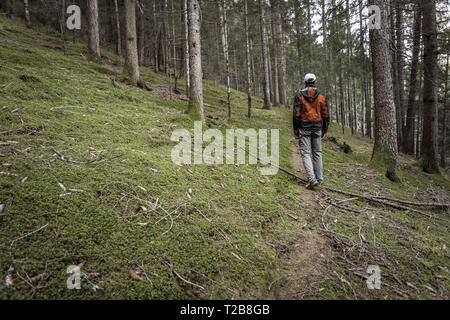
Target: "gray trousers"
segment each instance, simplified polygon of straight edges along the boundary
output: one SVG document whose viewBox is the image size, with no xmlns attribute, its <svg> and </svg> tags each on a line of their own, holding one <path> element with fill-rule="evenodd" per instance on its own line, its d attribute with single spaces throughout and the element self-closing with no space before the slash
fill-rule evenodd
<svg viewBox="0 0 450 320">
<path fill-rule="evenodd" d="M 323 179 L 323 168 L 322 159 L 321 138 L 322 134 L 321 130 L 315 131 L 300 130 L 299 131 L 299 137 L 300 151 L 302 158 L 303 163 L 309 183 L 310 182 L 319 181 L 317 182 L 322 183 Z M 312 151 L 312 158 L 311 155 L 311 149 Z"/>
</svg>

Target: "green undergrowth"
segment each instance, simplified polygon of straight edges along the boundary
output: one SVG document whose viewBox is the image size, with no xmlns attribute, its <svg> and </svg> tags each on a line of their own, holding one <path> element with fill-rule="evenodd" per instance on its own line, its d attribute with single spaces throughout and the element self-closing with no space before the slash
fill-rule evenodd
<svg viewBox="0 0 450 320">
<path fill-rule="evenodd" d="M 448 299 L 450 286 L 449 271 L 450 260 L 448 252 L 449 240 L 448 229 L 449 225 L 448 212 L 428 207 L 412 207 L 420 212 L 398 210 L 386 205 L 370 203 L 344 195 L 327 193 L 328 196 L 333 196 L 335 200 L 347 200 L 341 204 L 354 211 L 334 207 L 325 212 L 315 212 L 316 219 L 324 222 L 328 229 L 328 235 L 336 249 L 336 255 L 329 271 L 335 275 L 320 284 L 327 289 L 320 294 L 320 298 L 364 299 Z M 371 154 L 373 141 L 358 134 L 353 137 L 347 130 L 344 136 L 341 128 L 333 124 L 330 135 L 336 137 L 339 143 L 347 142 L 354 152 L 345 154 L 331 141 L 324 141 L 324 160 L 326 184 L 335 188 L 355 193 L 396 198 L 408 201 L 449 203 L 449 179 L 443 174 L 430 175 L 421 169 L 417 160 L 400 154 L 398 174 L 400 182 L 392 182 L 385 176 L 383 168 L 371 164 Z M 369 290 L 365 282 L 370 274 L 366 273 L 368 265 L 378 265 L 381 271 L 381 289 Z M 322 206 L 328 206 L 329 202 L 323 201 Z M 317 298 L 317 292 L 312 295 Z"/>
<path fill-rule="evenodd" d="M 1 142 L 13 141 L 0 147 L 2 166 L 0 203 L 7 205 L 0 217 L 1 235 L 0 271 L 6 275 L 11 265 L 14 284 L 7 288 L 2 280 L 1 298 L 90 298 L 136 298 L 149 299 L 182 298 L 259 298 L 280 271 L 271 245 L 285 240 L 282 231 L 299 228 L 299 222 L 289 218 L 285 212 L 296 212 L 301 204 L 294 194 L 298 187 L 293 180 L 280 174 L 266 177 L 261 175 L 256 165 L 175 165 L 171 159 L 171 149 L 176 144 L 169 139 L 176 128 L 194 129 L 192 121 L 186 113 L 187 102 L 179 99 L 184 98 L 184 82 L 178 81 L 179 90 L 183 92 L 171 101 L 167 89 L 161 96 L 160 89 L 168 87 L 169 79 L 146 68 L 141 68 L 143 80 L 154 90 L 148 91 L 130 86 L 120 81 L 121 75 L 113 70 L 121 62 L 110 52 L 104 49 L 104 65 L 85 59 L 85 47 L 77 42 L 66 41 L 63 45 L 57 34 L 25 29 L 20 22 L 2 19 L 0 32 Z M 232 120 L 228 122 L 222 120 L 226 115 L 224 87 L 205 81 L 204 86 L 206 125 L 224 130 L 228 128 L 280 128 L 280 159 L 282 166 L 291 167 L 290 133 L 288 112 L 280 109 L 261 111 L 261 99 L 254 98 L 253 119 L 247 119 L 247 96 L 243 93 L 232 90 Z M 83 264 L 82 270 L 101 290 L 94 292 L 88 283 L 83 281 L 81 290 L 67 290 L 67 266 Z M 21 280 L 44 273 L 46 278 L 33 283 L 40 287 L 36 290 Z M 41 230 L 16 241 L 12 241 L 44 226 Z M 190 285 L 179 277 L 204 288 Z"/>
<path fill-rule="evenodd" d="M 283 269 L 276 249 L 291 242 L 310 228 L 321 229 L 322 210 L 313 210 L 302 197 L 302 190 L 292 178 L 280 172 L 273 176 L 261 176 L 258 165 L 175 165 L 171 159 L 171 150 L 177 144 L 170 140 L 173 130 L 184 128 L 193 133 L 193 121 L 186 112 L 185 81 L 177 80 L 179 94 L 169 93 L 170 78 L 147 67 L 141 67 L 142 79 L 152 90 L 136 88 L 122 81 L 118 72 L 123 60 L 103 47 L 103 64 L 86 59 L 85 43 L 60 40 L 58 34 L 41 27 L 26 29 L 21 21 L 0 17 L 0 161 L 0 203 L 6 205 L 0 216 L 0 299 L 217 299 L 234 298 L 251 299 L 267 297 L 270 285 L 283 276 Z M 415 297 L 433 297 L 423 283 L 448 295 L 448 275 L 440 267 L 448 268 L 448 251 L 442 249 L 443 243 L 448 247 L 448 226 L 429 222 L 425 217 L 381 207 L 370 207 L 377 220 L 375 231 L 378 246 L 386 252 L 386 257 L 361 254 L 361 260 L 351 257 L 363 275 L 367 264 L 380 264 L 383 270 L 397 270 L 404 288 L 408 282 L 420 288 Z M 356 192 L 375 192 L 410 200 L 436 201 L 448 200 L 449 183 L 445 176 L 424 174 L 413 162 L 401 161 L 400 183 L 391 183 L 383 174 L 369 167 L 372 142 L 364 137 L 341 134 L 340 128 L 332 124 L 329 134 L 352 146 L 353 154 L 345 154 L 331 142 L 325 140 L 323 149 L 326 185 Z M 280 129 L 280 166 L 293 171 L 291 143 L 291 112 L 279 107 L 262 111 L 263 100 L 253 96 L 252 119 L 247 118 L 247 94 L 232 89 L 232 120 L 227 120 L 226 91 L 224 86 L 204 80 L 205 120 L 203 129 L 216 128 L 224 132 L 228 128 Z M 368 291 L 362 279 L 349 270 L 349 266 L 338 262 L 342 254 L 338 246 L 328 272 L 311 291 L 310 298 L 377 298 L 381 297 L 402 298 L 392 290 Z M 354 238 L 359 224 L 370 243 L 371 223 L 361 215 L 345 215 L 334 224 L 338 231 Z M 87 281 L 82 281 L 80 290 L 67 290 L 67 267 L 78 264 L 91 282 L 102 289 L 95 292 Z M 421 268 L 425 280 L 419 286 L 411 260 Z M 351 289 L 331 271 L 336 270 L 351 283 Z M 352 205 L 361 210 L 369 204 L 356 200 Z M 419 258 L 412 255 L 410 248 L 417 250 Z M 431 212 L 444 218 L 443 212 Z M 14 283 L 8 286 L 6 278 Z"/>
</svg>

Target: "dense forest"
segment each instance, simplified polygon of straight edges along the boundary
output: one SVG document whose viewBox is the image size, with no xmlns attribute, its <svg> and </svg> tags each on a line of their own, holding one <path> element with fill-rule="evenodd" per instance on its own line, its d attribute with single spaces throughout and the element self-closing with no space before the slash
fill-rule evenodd
<svg viewBox="0 0 450 320">
<path fill-rule="evenodd" d="M 0 230 L 0 299 L 66 298 L 243 299 L 449 299 L 449 183 L 447 167 L 450 156 L 448 78 L 450 46 L 450 4 L 445 0 L 39 0 L 0 0 Z M 253 166 L 184 166 L 171 163 L 172 129 L 193 127 L 193 119 L 210 128 L 280 128 L 280 173 L 263 178 Z M 328 135 L 322 138 L 325 182 L 318 191 L 299 190 L 297 182 L 305 182 L 299 152 L 292 131 L 293 98 L 304 86 L 306 73 L 315 73 L 319 89 L 326 94 L 331 125 Z M 73 292 L 65 288 L 68 264 L 84 270 L 82 282 L 92 290 Z M 382 266 L 382 290 L 366 288 L 367 266 Z"/>
<path fill-rule="evenodd" d="M 304 73 L 312 72 L 318 75 L 321 89 L 328 94 L 332 120 L 351 129 L 351 135 L 359 132 L 375 139 L 375 150 L 387 150 L 392 167 L 392 179 L 395 179 L 395 163 L 399 151 L 423 159 L 423 169 L 427 172 L 437 172 L 440 165 L 445 168 L 450 144 L 447 134 L 449 27 L 448 3 L 444 1 L 342 1 L 282 0 L 260 1 L 177 1 L 173 0 L 99 1 L 71 1 L 82 9 L 81 21 L 89 27 L 66 31 L 66 1 L 21 1 L 3 0 L 2 9 L 10 15 L 22 16 L 30 28 L 33 22 L 46 24 L 60 31 L 62 36 L 67 42 L 86 35 L 91 58 L 102 60 L 101 47 L 115 45 L 117 54 L 126 56 L 126 73 L 135 84 L 139 82 L 139 65 L 148 66 L 171 77 L 171 86 L 177 91 L 177 79 L 187 79 L 186 85 L 196 107 L 191 106 L 191 111 L 201 118 L 203 108 L 201 78 L 224 83 L 229 88 L 249 92 L 248 115 L 251 116 L 251 95 L 264 97 L 264 108 L 275 106 L 291 107 L 292 96 L 302 86 Z M 370 28 L 375 18 L 368 9 L 369 4 L 380 7 L 381 29 Z M 228 88 L 227 102 L 229 118 L 233 116 L 230 93 Z M 396 132 L 390 132 L 393 125 Z"/>
</svg>

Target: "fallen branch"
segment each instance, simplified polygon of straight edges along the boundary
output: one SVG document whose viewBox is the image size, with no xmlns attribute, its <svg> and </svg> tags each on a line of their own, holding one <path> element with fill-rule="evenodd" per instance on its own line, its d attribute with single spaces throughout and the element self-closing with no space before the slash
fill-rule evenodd
<svg viewBox="0 0 450 320">
<path fill-rule="evenodd" d="M 170 264 L 166 262 L 166 264 L 170 267 L 172 272 L 180 279 L 186 283 L 187 283 L 204 291 L 206 289 L 200 285 L 193 283 L 185 279 L 180 275 L 176 272 L 173 266 L 173 264 Z"/>
<path fill-rule="evenodd" d="M 438 207 L 441 208 L 450 208 L 450 203 L 435 203 L 417 202 L 409 201 L 393 198 L 382 196 L 374 196 L 373 198 L 385 200 L 392 201 L 404 204 L 418 206 Z"/>
<path fill-rule="evenodd" d="M 31 232 L 23 236 L 13 240 L 12 241 L 10 245 L 10 248 L 12 248 L 13 244 L 17 241 L 24 238 L 29 236 L 40 231 L 41 230 L 47 227 L 48 226 L 48 222 L 47 224 L 34 231 Z"/>
<path fill-rule="evenodd" d="M 448 222 L 450 222 L 446 219 L 441 218 L 434 215 L 428 214 L 422 211 L 391 202 L 385 201 L 376 196 L 368 196 L 345 191 L 325 186 L 320 187 L 329 191 L 343 194 L 348 196 L 360 198 L 368 201 L 389 206 L 397 209 L 408 210 L 432 218 Z M 251 156 L 255 158 L 260 162 L 265 164 L 269 164 L 283 172 L 292 176 L 302 182 L 307 184 L 306 180 L 291 172 L 275 164 L 262 161 L 258 156 L 252 154 L 245 148 L 237 144 L 237 147 L 242 150 L 243 150 Z M 445 204 L 435 203 L 434 206 L 439 207 L 445 208 L 450 206 L 450 204 Z M 402 203 L 404 201 L 390 197 L 390 201 L 398 202 Z M 415 205 L 420 203 L 411 202 L 410 205 L 414 204 Z"/>
<path fill-rule="evenodd" d="M 396 209 L 406 210 L 420 214 L 426 216 L 430 218 L 436 219 L 448 222 L 450 222 L 449 220 L 438 217 L 434 215 L 428 214 L 422 211 L 412 208 L 398 204 L 382 200 L 377 198 L 377 197 L 362 195 L 336 189 L 329 187 L 323 186 L 323 188 L 329 191 L 335 192 L 354 197 L 358 197 L 366 200 L 372 202 L 385 205 L 392 207 Z"/>
</svg>

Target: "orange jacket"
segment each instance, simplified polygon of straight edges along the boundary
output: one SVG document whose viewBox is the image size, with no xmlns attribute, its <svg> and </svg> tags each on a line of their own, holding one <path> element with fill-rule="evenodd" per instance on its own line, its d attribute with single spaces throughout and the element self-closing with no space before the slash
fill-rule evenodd
<svg viewBox="0 0 450 320">
<path fill-rule="evenodd" d="M 326 132 L 328 128 L 329 120 L 329 113 L 326 95 L 317 88 L 313 87 L 307 87 L 298 91 L 294 99 L 293 110 L 293 121 L 294 131 L 300 129 L 314 131 L 323 129 Z"/>
</svg>

